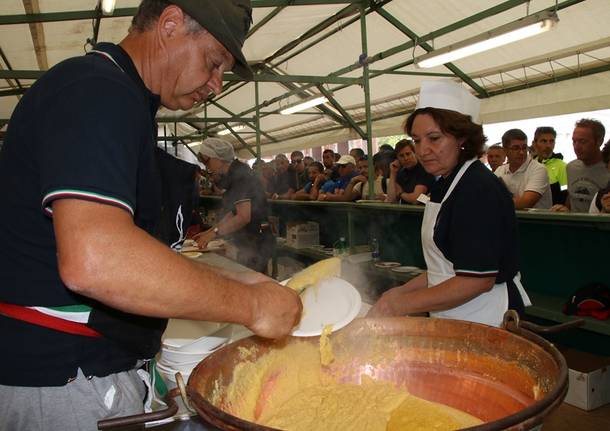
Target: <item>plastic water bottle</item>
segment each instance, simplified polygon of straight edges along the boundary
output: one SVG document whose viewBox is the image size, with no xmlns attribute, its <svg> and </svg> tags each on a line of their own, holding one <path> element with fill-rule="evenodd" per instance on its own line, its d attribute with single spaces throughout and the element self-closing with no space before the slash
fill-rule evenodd
<svg viewBox="0 0 610 431">
<path fill-rule="evenodd" d="M 372 238 L 371 243 L 371 253 L 372 259 L 375 263 L 380 261 L 380 250 L 379 243 L 377 239 L 378 238 Z"/>
<path fill-rule="evenodd" d="M 334 243 L 334 248 L 333 255 L 336 256 L 343 256 L 348 254 L 348 250 L 347 243 L 344 237 L 340 237 L 340 239 Z"/>
</svg>

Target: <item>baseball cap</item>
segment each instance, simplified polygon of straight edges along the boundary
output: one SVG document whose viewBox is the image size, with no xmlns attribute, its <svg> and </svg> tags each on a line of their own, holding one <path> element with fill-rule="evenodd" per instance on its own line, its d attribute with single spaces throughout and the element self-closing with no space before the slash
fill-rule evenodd
<svg viewBox="0 0 610 431">
<path fill-rule="evenodd" d="M 247 80 L 251 80 L 253 76 L 252 72 L 241 50 L 252 21 L 252 12 L 250 0 L 171 0 L 172 3 L 178 6 L 210 33 L 233 55 L 235 62 L 232 72 Z"/>
<path fill-rule="evenodd" d="M 338 161 L 337 160 L 336 164 L 341 165 L 345 165 L 350 164 L 350 163 L 355 165 L 357 163 L 356 162 L 353 156 L 347 155 L 342 155 Z"/>
<path fill-rule="evenodd" d="M 232 162 L 235 158 L 235 153 L 232 144 L 228 142 L 218 138 L 206 138 L 202 143 L 199 149 L 199 152 L 202 156 L 210 158 L 214 158 L 228 162 Z"/>
</svg>

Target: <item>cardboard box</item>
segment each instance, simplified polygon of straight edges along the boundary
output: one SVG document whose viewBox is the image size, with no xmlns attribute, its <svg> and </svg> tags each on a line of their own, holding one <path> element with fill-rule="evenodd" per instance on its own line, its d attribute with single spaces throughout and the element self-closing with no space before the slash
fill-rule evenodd
<svg viewBox="0 0 610 431">
<path fill-rule="evenodd" d="M 287 245 L 299 249 L 313 246 L 319 244 L 319 224 L 315 222 L 306 222 L 304 223 L 291 223 L 287 224 Z"/>
<path fill-rule="evenodd" d="M 568 392 L 564 401 L 569 404 L 587 411 L 595 409 L 610 402 L 610 357 L 599 356 L 584 352 L 571 349 L 562 350 L 562 353 L 566 359 L 569 369 L 569 387 Z"/>
</svg>

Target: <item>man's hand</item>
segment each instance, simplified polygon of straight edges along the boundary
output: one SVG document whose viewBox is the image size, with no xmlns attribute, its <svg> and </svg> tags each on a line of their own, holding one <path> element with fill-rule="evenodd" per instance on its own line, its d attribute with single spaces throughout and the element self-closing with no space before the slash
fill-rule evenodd
<svg viewBox="0 0 610 431">
<path fill-rule="evenodd" d="M 558 204 L 551 206 L 550 210 L 556 212 L 568 212 L 570 211 L 568 207 L 564 205 Z"/>
<path fill-rule="evenodd" d="M 606 213 L 610 213 L 610 192 L 609 192 L 602 196 L 601 200 L 602 208 L 602 212 Z"/>
<path fill-rule="evenodd" d="M 399 287 L 396 287 L 386 291 L 367 313 L 366 317 L 385 317 L 400 316 L 401 314 L 396 311 L 394 304 L 399 303 L 404 300 L 403 293 Z"/>
<path fill-rule="evenodd" d="M 363 175 L 359 175 L 354 177 L 349 181 L 353 184 L 355 184 L 361 182 L 365 182 L 369 179 Z"/>
<path fill-rule="evenodd" d="M 397 160 L 395 160 L 390 163 L 390 176 L 396 176 L 398 171 L 400 170 L 400 162 Z"/>
<path fill-rule="evenodd" d="M 322 173 L 321 173 L 317 175 L 314 180 L 314 184 L 317 184 L 324 183 L 327 179 L 326 175 Z"/>
<path fill-rule="evenodd" d="M 208 243 L 213 240 L 216 236 L 212 228 L 203 232 L 197 234 L 193 236 L 193 238 L 197 243 L 200 249 L 204 249 L 206 248 Z"/>
<path fill-rule="evenodd" d="M 264 282 L 255 284 L 251 287 L 257 290 L 253 293 L 255 298 L 252 314 L 253 318 L 251 323 L 247 327 L 257 335 L 267 338 L 281 338 L 289 335 L 292 330 L 300 321 L 302 312 L 302 303 L 297 293 L 293 290 L 287 287 L 281 285 L 273 281 L 266 281 Z"/>
</svg>

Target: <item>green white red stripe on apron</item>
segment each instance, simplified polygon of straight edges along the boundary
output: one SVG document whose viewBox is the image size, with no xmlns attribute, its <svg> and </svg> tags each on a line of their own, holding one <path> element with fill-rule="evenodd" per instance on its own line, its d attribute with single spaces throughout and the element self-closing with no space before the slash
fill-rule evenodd
<svg viewBox="0 0 610 431">
<path fill-rule="evenodd" d="M 24 306 L 4 303 L 0 302 L 0 315 L 61 332 L 76 335 L 92 337 L 103 337 L 100 333 L 91 328 L 86 325 L 91 308 L 83 305 L 75 305 L 59 307 L 50 307 Z"/>
</svg>

